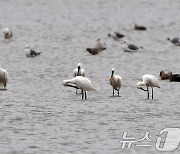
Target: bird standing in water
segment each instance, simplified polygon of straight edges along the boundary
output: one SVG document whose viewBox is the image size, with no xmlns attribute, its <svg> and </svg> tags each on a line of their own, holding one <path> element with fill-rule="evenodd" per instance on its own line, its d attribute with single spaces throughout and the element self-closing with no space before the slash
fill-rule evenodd
<svg viewBox="0 0 180 154">
<path fill-rule="evenodd" d="M 114 73 L 114 69 L 112 69 L 112 72 L 110 78 L 109 76 L 109 81 L 110 83 L 113 88 L 113 97 L 114 95 L 114 90 L 118 91 L 118 95 L 119 97 L 119 92 L 122 85 L 122 79 L 119 75 L 115 75 Z"/>
<path fill-rule="evenodd" d="M 153 98 L 153 88 L 155 87 L 160 88 L 160 86 L 158 82 L 158 80 L 154 75 L 146 74 L 142 76 L 143 81 L 142 82 L 138 82 L 137 84 L 137 88 L 143 90 L 143 91 L 147 91 L 147 99 L 149 99 L 149 87 L 151 87 L 152 91 L 152 100 Z M 146 86 L 147 88 L 147 90 L 143 89 L 142 86 Z"/>
<path fill-rule="evenodd" d="M 8 73 L 5 69 L 1 68 L 1 61 L 0 64 L 0 86 L 4 88 L 5 91 L 6 89 L 6 88 L 8 80 Z"/>
<path fill-rule="evenodd" d="M 92 81 L 85 77 L 81 76 L 76 76 L 75 78 L 67 80 L 64 80 L 63 83 L 64 86 L 67 86 L 80 89 L 82 90 L 82 99 L 85 99 L 86 101 L 87 97 L 86 91 L 99 91 L 100 89 L 100 87 L 96 84 L 92 82 Z"/>
<path fill-rule="evenodd" d="M 85 78 L 85 70 L 80 67 L 82 66 L 81 63 L 78 63 L 77 68 L 73 70 L 74 76 L 74 77 L 79 76 L 84 76 Z M 76 95 L 77 93 L 77 87 L 76 89 Z"/>
</svg>

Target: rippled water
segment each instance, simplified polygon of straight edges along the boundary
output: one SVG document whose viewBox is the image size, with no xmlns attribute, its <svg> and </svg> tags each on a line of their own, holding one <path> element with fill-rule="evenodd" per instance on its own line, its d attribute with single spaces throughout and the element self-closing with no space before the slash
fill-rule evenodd
<svg viewBox="0 0 180 154">
<path fill-rule="evenodd" d="M 2 67 L 6 69 L 9 73 L 8 91 L 0 91 L 0 153 L 5 154 L 19 154 L 28 153 L 47 154 L 58 153 L 99 154 L 144 153 L 153 154 L 158 152 L 155 148 L 156 139 L 159 133 L 163 128 L 180 126 L 179 98 L 180 84 L 166 81 L 159 81 L 162 88 L 154 90 L 154 100 L 146 100 L 146 92 L 141 91 L 136 89 L 136 83 L 141 80 L 141 76 L 147 73 L 156 75 L 158 77 L 160 70 L 171 71 L 179 73 L 180 67 L 179 61 L 180 53 L 180 48 L 172 45 L 166 38 L 179 35 L 179 26 L 180 20 L 179 16 L 180 4 L 178 0 L 154 0 L 150 1 L 140 0 L 128 0 L 124 1 L 112 0 L 98 0 L 94 1 L 82 0 L 58 0 L 50 1 L 38 0 L 34 1 L 28 0 L 1 0 L 0 3 L 0 28 L 9 27 L 14 31 L 14 38 L 9 42 L 4 42 L 2 34 L 0 41 L 0 58 L 2 62 Z M 88 100 L 82 101 L 80 95 L 75 95 L 75 89 L 67 88 L 62 85 L 62 80 L 72 78 L 72 71 L 80 61 L 89 78 L 99 84 L 101 88 L 101 92 L 88 92 Z M 127 131 L 129 137 L 142 138 L 146 132 L 150 132 L 151 143 L 152 147 L 137 147 L 133 146 L 130 150 L 127 149 L 123 150 L 120 142 L 124 131 Z M 122 51 L 121 45 L 121 41 L 115 41 L 107 37 L 108 32 L 115 30 L 127 35 L 125 39 L 132 43 L 143 46 L 144 50 L 134 53 L 126 53 Z M 123 85 L 120 93 L 121 97 L 112 97 L 112 89 L 108 82 L 112 67 L 115 67 L 115 72 L 123 78 Z M 94 46 L 97 37 L 101 37 L 106 43 L 109 48 L 95 57 L 86 52 L 85 48 Z M 24 48 L 27 43 L 34 49 L 44 53 L 37 58 L 26 58 Z M 148 30 L 142 32 L 132 30 L 135 23 L 147 26 Z M 178 150 L 171 153 L 178 153 Z"/>
</svg>

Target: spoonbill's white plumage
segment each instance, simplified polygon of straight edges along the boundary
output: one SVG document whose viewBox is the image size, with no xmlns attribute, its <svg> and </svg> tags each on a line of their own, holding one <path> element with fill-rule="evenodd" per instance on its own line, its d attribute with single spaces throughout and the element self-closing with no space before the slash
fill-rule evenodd
<svg viewBox="0 0 180 154">
<path fill-rule="evenodd" d="M 82 99 L 85 99 L 83 98 L 87 99 L 87 96 L 86 91 L 99 91 L 100 89 L 100 87 L 96 84 L 92 82 L 88 78 L 81 76 L 77 76 L 72 79 L 66 80 L 63 81 L 63 85 L 66 86 L 77 88 L 81 89 L 82 91 Z"/>
<path fill-rule="evenodd" d="M 151 87 L 152 89 L 152 100 L 153 98 L 153 89 L 155 87 L 160 88 L 160 86 L 158 80 L 154 75 L 146 74 L 142 76 L 143 81 L 142 82 L 138 82 L 137 84 L 137 88 L 143 90 L 143 91 L 147 91 L 147 99 L 149 99 L 149 87 Z M 147 88 L 147 90 L 146 90 L 141 87 L 146 86 Z"/>
<path fill-rule="evenodd" d="M 117 90 L 118 91 L 118 95 L 119 97 L 119 92 L 122 85 L 122 79 L 119 75 L 115 75 L 114 73 L 114 69 L 112 69 L 112 73 L 109 79 L 109 81 L 111 85 L 113 88 L 113 97 L 114 95 L 114 90 Z"/>
<path fill-rule="evenodd" d="M 85 71 L 86 70 L 82 69 L 82 67 L 81 63 L 78 63 L 77 68 L 73 70 L 74 76 L 74 77 L 79 76 L 85 76 Z"/>
<path fill-rule="evenodd" d="M 125 35 L 118 32 L 115 32 L 113 31 L 109 33 L 108 36 L 111 37 L 116 40 L 119 39 L 123 38 L 124 36 L 125 38 Z"/>
<path fill-rule="evenodd" d="M 139 49 L 143 47 L 139 47 L 133 44 L 128 44 L 125 40 L 122 45 L 123 50 L 126 52 L 135 52 L 139 50 Z"/>
<path fill-rule="evenodd" d="M 3 31 L 5 41 L 6 40 L 12 38 L 12 31 L 8 28 L 4 28 Z"/>
<path fill-rule="evenodd" d="M 41 52 L 37 52 L 29 48 L 31 47 L 28 45 L 26 45 L 25 48 L 25 52 L 27 57 L 35 57 L 41 54 Z"/>
<path fill-rule="evenodd" d="M 104 50 L 107 48 L 106 43 L 100 38 L 98 38 L 97 41 L 95 48 L 99 49 Z"/>
<path fill-rule="evenodd" d="M 8 73 L 5 69 L 1 68 L 1 61 L 0 64 L 0 86 L 4 88 L 5 91 L 7 85 L 8 79 Z"/>
<path fill-rule="evenodd" d="M 74 77 L 79 76 L 84 76 L 85 78 L 85 71 L 82 67 L 81 63 L 78 63 L 77 68 L 73 70 Z M 76 90 L 76 95 L 77 93 L 77 88 Z"/>
</svg>

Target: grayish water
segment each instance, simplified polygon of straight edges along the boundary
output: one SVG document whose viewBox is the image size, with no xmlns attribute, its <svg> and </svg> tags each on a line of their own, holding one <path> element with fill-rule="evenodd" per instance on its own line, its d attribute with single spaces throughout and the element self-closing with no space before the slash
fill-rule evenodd
<svg viewBox="0 0 180 154">
<path fill-rule="evenodd" d="M 116 0 L 98 0 L 94 1 L 84 0 L 58 0 L 50 1 L 38 0 L 34 1 L 30 0 L 0 0 L 0 28 L 9 27 L 14 31 L 14 38 L 9 42 L 4 42 L 3 37 L 1 32 L 0 47 L 0 58 L 2 62 L 2 67 L 6 69 L 9 73 L 8 91 L 0 91 L 0 153 L 5 154 L 51 154 L 59 153 L 66 154 L 74 153 L 79 154 L 97 154 L 144 153 L 153 154 L 158 152 L 155 148 L 155 144 L 159 133 L 163 128 L 170 127 L 180 127 L 180 123 L 179 119 L 180 113 L 179 109 L 180 105 L 179 99 L 180 84 L 166 81 L 159 81 L 162 88 L 154 90 L 154 100 L 146 100 L 146 92 L 141 91 L 136 88 L 136 83 L 141 80 L 141 76 L 147 73 L 156 75 L 158 77 L 160 70 L 171 71 L 180 73 L 180 48 L 174 46 L 166 40 L 167 37 L 176 36 L 180 36 L 179 32 L 180 14 L 180 4 L 179 0 L 128 0 L 124 1 Z M 89 92 L 87 101 L 82 101 L 80 95 L 75 95 L 75 89 L 67 88 L 62 85 L 62 80 L 72 78 L 72 71 L 80 61 L 83 67 L 86 71 L 86 76 L 100 85 L 102 91 L 98 92 Z M 142 138 L 146 132 L 150 132 L 151 143 L 151 147 L 133 147 L 129 150 L 121 148 L 122 133 L 127 131 L 129 137 Z M 107 37 L 108 32 L 113 30 L 118 31 L 126 35 L 125 39 L 132 43 L 143 46 L 145 50 L 135 53 L 126 53 L 122 51 L 121 45 L 121 41 L 115 41 Z M 108 82 L 112 67 L 115 67 L 115 72 L 123 78 L 123 85 L 120 93 L 121 97 L 112 97 L 112 89 Z M 97 37 L 101 37 L 106 42 L 108 49 L 96 56 L 91 55 L 85 51 L 86 48 L 94 46 Z M 36 58 L 25 58 L 24 48 L 27 43 L 34 49 L 44 53 Z M 135 23 L 147 26 L 148 30 L 143 32 L 136 31 L 132 30 Z M 178 153 L 178 150 L 171 153 Z"/>
</svg>

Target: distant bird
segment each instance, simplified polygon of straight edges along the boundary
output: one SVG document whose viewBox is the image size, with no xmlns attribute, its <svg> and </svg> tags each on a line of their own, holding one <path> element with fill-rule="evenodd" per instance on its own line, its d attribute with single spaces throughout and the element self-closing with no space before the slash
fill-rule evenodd
<svg viewBox="0 0 180 154">
<path fill-rule="evenodd" d="M 113 88 L 113 97 L 114 95 L 114 90 L 118 91 L 118 95 L 119 97 L 119 92 L 122 85 L 122 79 L 119 75 L 115 75 L 114 73 L 114 69 L 112 69 L 112 72 L 110 78 L 109 76 L 109 81 L 110 83 Z"/>
<path fill-rule="evenodd" d="M 144 47 L 139 47 L 133 44 L 128 44 L 125 40 L 122 45 L 122 47 L 125 53 L 126 52 L 134 52 L 138 51 Z"/>
<path fill-rule="evenodd" d="M 170 72 L 169 79 L 171 82 L 180 82 L 180 74 L 172 74 L 172 72 Z"/>
<path fill-rule="evenodd" d="M 86 49 L 90 54 L 95 55 L 99 54 L 100 52 L 104 50 L 105 49 L 97 48 L 88 48 Z"/>
<path fill-rule="evenodd" d="M 172 72 L 165 73 L 164 71 L 161 71 L 159 77 L 160 75 L 161 80 L 165 80 L 169 79 L 170 75 Z"/>
<path fill-rule="evenodd" d="M 143 26 L 135 24 L 134 27 L 135 30 L 139 30 L 143 31 L 147 29 L 145 26 Z"/>
<path fill-rule="evenodd" d="M 95 48 L 99 49 L 104 50 L 107 48 L 106 43 L 100 38 L 98 38 L 97 41 Z"/>
<path fill-rule="evenodd" d="M 81 76 L 76 76 L 75 78 L 68 80 L 64 80 L 63 83 L 64 86 L 70 86 L 68 87 L 78 88 L 82 90 L 82 99 L 85 99 L 86 101 L 87 97 L 86 91 L 99 91 L 100 89 L 100 87 L 96 84 L 92 82 L 92 81 L 85 77 Z"/>
<path fill-rule="evenodd" d="M 74 77 L 79 76 L 84 76 L 85 78 L 85 70 L 80 67 L 82 66 L 81 63 L 78 63 L 77 68 L 73 70 L 73 72 L 74 76 L 73 74 Z M 77 88 L 76 90 L 76 95 L 77 93 Z"/>
<path fill-rule="evenodd" d="M 5 91 L 6 89 L 6 88 L 8 80 L 8 73 L 5 69 L 1 68 L 1 61 L 0 64 L 0 86 L 4 88 Z"/>
<path fill-rule="evenodd" d="M 167 38 L 167 40 L 174 44 L 176 46 L 180 46 L 180 38 L 176 37 L 174 38 Z"/>
<path fill-rule="evenodd" d="M 41 52 L 37 52 L 31 49 L 30 49 L 29 45 L 26 45 L 25 48 L 26 56 L 29 57 L 35 57 L 41 54 Z"/>
<path fill-rule="evenodd" d="M 10 37 L 11 39 L 13 35 L 11 30 L 8 28 L 4 28 L 3 31 L 5 41 L 6 40 L 10 39 Z"/>
<path fill-rule="evenodd" d="M 160 86 L 158 82 L 158 80 L 154 75 L 146 74 L 142 76 L 143 81 L 142 82 L 138 82 L 137 84 L 137 88 L 143 90 L 143 91 L 147 91 L 147 99 L 149 99 L 149 87 L 151 87 L 152 89 L 152 100 L 153 98 L 153 89 L 155 87 L 160 88 Z M 142 86 L 146 86 L 147 88 L 147 90 L 143 89 Z"/>
<path fill-rule="evenodd" d="M 111 37 L 116 40 L 119 39 L 124 38 L 122 37 L 126 37 L 124 36 L 126 35 L 116 32 L 113 31 L 109 33 L 108 36 Z"/>
</svg>

